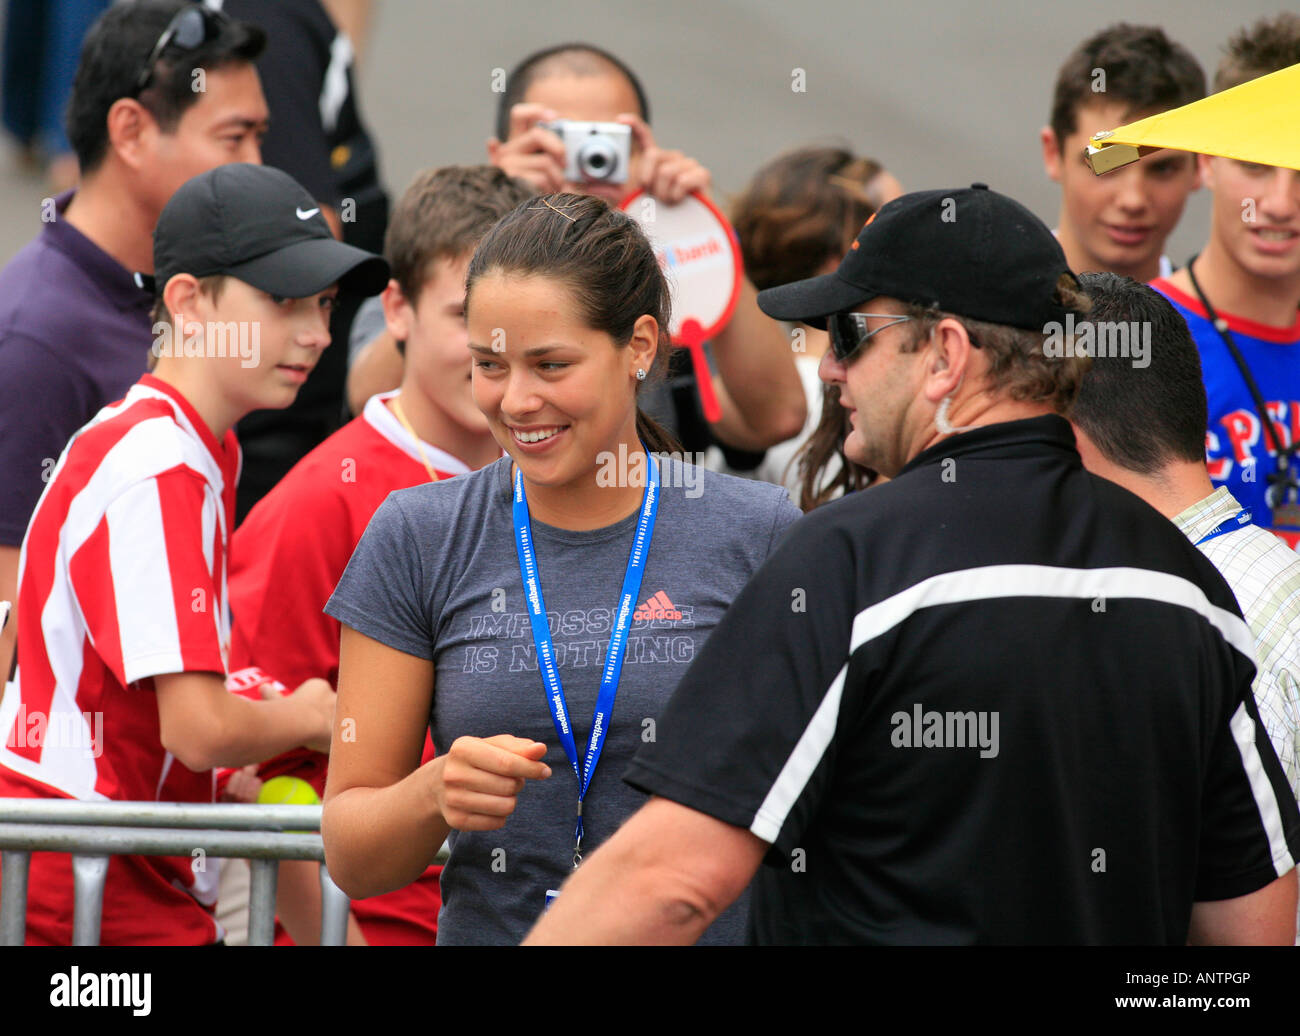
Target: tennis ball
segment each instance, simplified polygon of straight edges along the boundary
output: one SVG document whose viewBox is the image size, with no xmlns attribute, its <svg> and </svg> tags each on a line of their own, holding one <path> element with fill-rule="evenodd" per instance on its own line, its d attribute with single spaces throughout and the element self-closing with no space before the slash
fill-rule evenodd
<svg viewBox="0 0 1300 1036">
<path fill-rule="evenodd" d="M 261 788 L 257 800 L 259 804 L 292 804 L 315 805 L 320 804 L 320 799 L 311 785 L 301 778 L 285 776 L 277 776 L 266 781 Z"/>
</svg>

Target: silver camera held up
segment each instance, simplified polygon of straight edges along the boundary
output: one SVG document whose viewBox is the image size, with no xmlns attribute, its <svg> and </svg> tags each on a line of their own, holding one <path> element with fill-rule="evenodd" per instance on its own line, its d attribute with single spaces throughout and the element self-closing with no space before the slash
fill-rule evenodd
<svg viewBox="0 0 1300 1036">
<path fill-rule="evenodd" d="M 573 182 L 595 181 L 609 183 L 623 183 L 627 182 L 631 151 L 631 127 L 618 123 L 557 120 L 537 124 L 561 136 L 565 146 L 566 155 L 565 180 Z"/>
</svg>

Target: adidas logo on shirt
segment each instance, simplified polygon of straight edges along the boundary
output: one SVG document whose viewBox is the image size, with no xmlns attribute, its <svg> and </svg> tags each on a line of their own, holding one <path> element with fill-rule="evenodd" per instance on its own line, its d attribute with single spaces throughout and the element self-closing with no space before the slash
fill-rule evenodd
<svg viewBox="0 0 1300 1036">
<path fill-rule="evenodd" d="M 683 617 L 682 612 L 673 604 L 664 591 L 659 591 L 638 607 L 633 614 L 633 620 L 652 620 L 656 619 L 679 620 Z"/>
</svg>

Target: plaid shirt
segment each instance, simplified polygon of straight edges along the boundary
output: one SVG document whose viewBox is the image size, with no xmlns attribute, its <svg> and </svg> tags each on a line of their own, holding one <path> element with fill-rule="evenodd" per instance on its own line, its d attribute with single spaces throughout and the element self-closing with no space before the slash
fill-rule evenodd
<svg viewBox="0 0 1300 1036">
<path fill-rule="evenodd" d="M 1275 535 L 1255 525 L 1247 525 L 1197 545 L 1218 568 L 1234 592 L 1255 641 L 1258 666 L 1253 688 L 1260 717 L 1295 793 L 1300 797 L 1300 684 L 1300 557 Z M 1174 517 L 1173 522 L 1195 543 L 1242 508 L 1226 487 L 1222 487 Z"/>
</svg>

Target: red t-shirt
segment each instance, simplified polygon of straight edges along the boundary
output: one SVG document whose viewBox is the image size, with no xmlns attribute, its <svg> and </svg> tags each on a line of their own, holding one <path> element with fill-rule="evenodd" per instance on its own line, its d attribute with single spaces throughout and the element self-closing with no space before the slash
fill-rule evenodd
<svg viewBox="0 0 1300 1036">
<path fill-rule="evenodd" d="M 309 453 L 255 506 L 234 535 L 229 591 L 234 619 L 232 669 L 255 665 L 292 689 L 311 677 L 323 677 L 337 687 L 340 624 L 323 610 L 372 515 L 391 492 L 430 480 L 414 440 L 386 404 L 395 391 L 370 398 L 361 414 Z M 434 944 L 441 868 L 433 866 L 408 887 L 353 903 L 353 912 L 370 944 Z M 298 748 L 269 761 L 258 770 L 263 779 L 283 775 L 301 777 L 323 794 L 328 756 Z M 469 471 L 464 463 L 430 444 L 419 445 L 441 479 Z M 433 746 L 427 735 L 422 763 L 434 757 Z M 291 942 L 281 929 L 276 943 Z"/>
<path fill-rule="evenodd" d="M 70 440 L 34 512 L 20 555 L 18 603 L 19 673 L 0 707 L 0 796 L 207 803 L 213 801 L 213 772 L 191 772 L 162 747 L 153 677 L 176 672 L 225 672 L 231 626 L 225 599 L 227 531 L 233 524 L 240 451 L 232 431 L 221 444 L 178 390 L 147 374 L 120 401 L 104 408 Z M 223 936 L 214 918 L 217 869 L 203 857 L 111 856 L 103 894 L 102 944 L 209 944 Z M 70 944 L 73 909 L 72 863 L 68 854 L 36 853 L 29 866 L 27 940 L 30 944 Z"/>
</svg>

